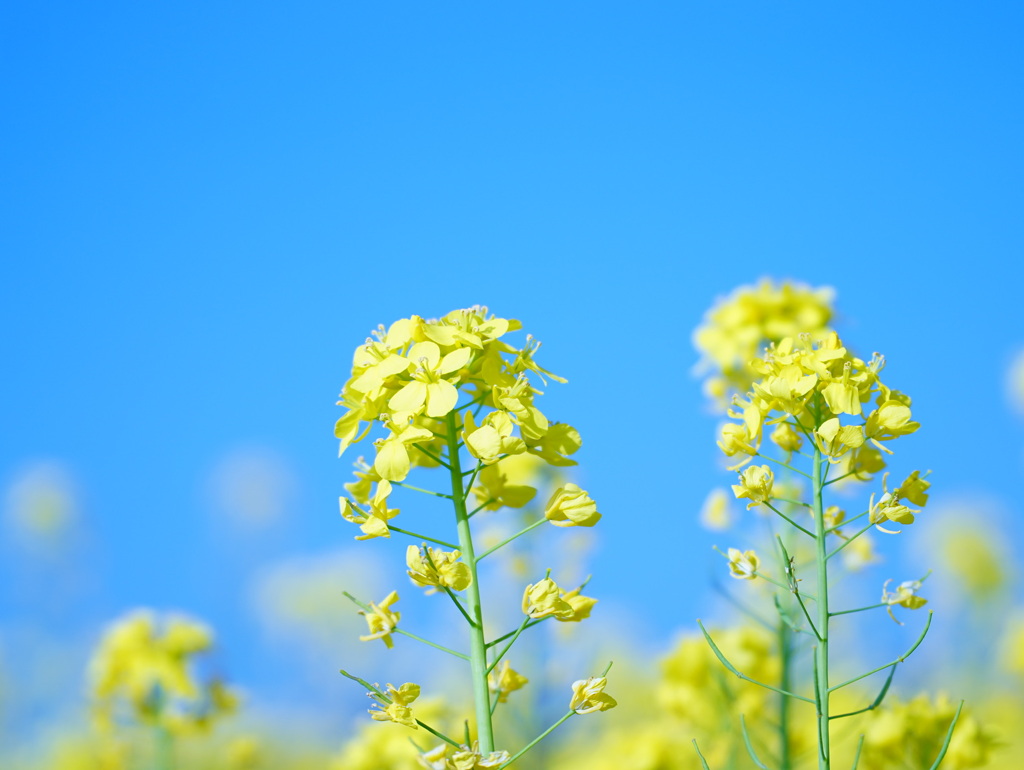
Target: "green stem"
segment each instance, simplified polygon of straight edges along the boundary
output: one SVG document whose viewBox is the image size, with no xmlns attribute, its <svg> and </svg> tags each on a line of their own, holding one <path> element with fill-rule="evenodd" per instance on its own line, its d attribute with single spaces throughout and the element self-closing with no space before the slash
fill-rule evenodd
<svg viewBox="0 0 1024 770">
<path fill-rule="evenodd" d="M 756 456 L 777 464 L 793 472 L 810 479 L 812 477 L 805 472 L 798 469 L 786 463 L 769 456 L 757 453 Z"/>
<path fill-rule="evenodd" d="M 835 617 L 843 615 L 865 611 L 877 608 L 888 606 L 885 602 L 859 608 L 834 612 L 830 613 L 831 617 Z"/>
<path fill-rule="evenodd" d="M 474 622 L 470 627 L 470 661 L 479 746 L 482 754 L 486 755 L 494 751 L 494 739 L 490 705 L 490 694 L 487 679 L 487 655 L 477 565 L 469 518 L 465 503 L 466 496 L 460 462 L 455 413 L 450 411 L 446 418 L 449 468 L 451 476 L 452 493 L 460 550 L 464 561 L 470 569 L 471 582 L 466 591 L 468 602 L 468 611 Z"/>
<path fill-rule="evenodd" d="M 388 529 L 393 532 L 396 532 L 407 535 L 419 540 L 430 542 L 456 551 L 459 547 L 458 545 L 425 536 L 405 529 L 399 528 L 389 524 Z"/>
<path fill-rule="evenodd" d="M 765 505 L 782 518 L 794 527 L 812 538 L 816 536 L 810 531 L 797 523 L 777 509 L 771 503 L 765 502 Z"/>
<path fill-rule="evenodd" d="M 450 499 L 450 495 L 426 489 L 402 482 L 392 481 L 391 483 L 396 486 L 434 496 L 443 498 Z"/>
<path fill-rule="evenodd" d="M 525 528 L 482 553 L 476 560 L 479 561 L 521 536 L 546 523 L 548 520 L 545 517 L 531 524 Z"/>
<path fill-rule="evenodd" d="M 519 629 L 509 632 L 485 644 L 488 648 L 492 647 L 511 637 L 519 634 L 520 632 Z M 530 628 L 546 620 L 552 616 L 547 616 L 544 618 L 537 619 L 525 624 L 525 628 Z"/>
<path fill-rule="evenodd" d="M 531 618 L 527 615 L 518 629 L 514 633 L 511 638 L 501 651 L 497 655 L 487 668 L 487 675 L 493 670 L 515 642 L 521 634 L 529 625 Z"/>
<path fill-rule="evenodd" d="M 511 765 L 571 717 L 575 715 L 575 711 L 570 710 L 561 718 L 509 759 L 509 761 L 501 765 L 499 770 L 503 770 Z M 484 753 L 482 747 L 480 753 Z"/>
<path fill-rule="evenodd" d="M 792 770 L 789 736 L 789 720 L 790 702 L 788 697 L 779 694 L 779 736 L 780 770 Z M 789 629 L 780 617 L 777 633 L 781 662 L 780 689 L 787 691 L 791 690 L 791 678 L 792 650 Z"/>
<path fill-rule="evenodd" d="M 816 533 L 817 594 L 816 605 L 818 612 L 817 634 L 820 641 L 815 650 L 818 722 L 818 770 L 831 770 L 829 707 L 829 627 L 830 615 L 828 601 L 828 582 L 826 542 L 826 529 L 824 517 L 822 471 L 822 452 L 815 442 L 812 472 L 814 514 Z"/>
<path fill-rule="evenodd" d="M 841 551 L 851 543 L 870 529 L 875 524 L 869 523 L 869 524 L 847 539 L 829 553 L 827 554 L 826 559 L 830 559 Z"/>
<path fill-rule="evenodd" d="M 174 770 L 175 766 L 173 747 L 173 734 L 164 726 L 160 725 L 156 727 L 156 766 L 157 770 Z"/>
</svg>

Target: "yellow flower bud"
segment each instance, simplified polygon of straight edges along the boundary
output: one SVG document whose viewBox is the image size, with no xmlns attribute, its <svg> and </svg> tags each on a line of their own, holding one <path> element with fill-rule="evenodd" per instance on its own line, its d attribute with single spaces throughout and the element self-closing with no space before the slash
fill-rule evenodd
<svg viewBox="0 0 1024 770">
<path fill-rule="evenodd" d="M 548 503 L 545 510 L 545 517 L 557 526 L 583 526 L 587 527 L 594 526 L 601 517 L 596 504 L 584 490 L 572 483 L 568 483 L 555 491 Z"/>
<path fill-rule="evenodd" d="M 572 684 L 573 693 L 569 708 L 579 714 L 583 714 L 611 709 L 617 705 L 617 701 L 609 695 L 604 692 L 607 681 L 606 677 L 591 677 L 586 680 L 578 680 Z"/>
<path fill-rule="evenodd" d="M 737 499 L 748 498 L 751 502 L 747 504 L 748 509 L 762 503 L 766 503 L 771 499 L 774 479 L 774 474 L 767 465 L 747 467 L 740 475 L 740 483 L 732 486 L 733 491 Z"/>
</svg>

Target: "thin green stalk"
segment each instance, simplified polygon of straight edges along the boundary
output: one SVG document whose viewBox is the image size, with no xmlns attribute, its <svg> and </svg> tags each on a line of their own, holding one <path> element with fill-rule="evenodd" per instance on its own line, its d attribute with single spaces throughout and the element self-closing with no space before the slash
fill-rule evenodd
<svg viewBox="0 0 1024 770">
<path fill-rule="evenodd" d="M 392 481 L 391 483 L 396 486 L 434 496 L 443 498 L 450 499 L 450 495 L 426 489 L 402 482 Z"/>
<path fill-rule="evenodd" d="M 873 523 L 870 523 L 853 535 L 848 538 L 842 543 L 826 555 L 826 560 L 831 558 L 840 552 L 874 525 Z"/>
<path fill-rule="evenodd" d="M 544 524 L 548 521 L 546 517 L 534 522 L 520 531 L 495 545 L 483 552 L 476 560 L 479 561 L 521 536 Z"/>
<path fill-rule="evenodd" d="M 779 694 L 779 748 L 780 770 L 792 770 L 789 736 L 789 723 L 790 701 L 787 696 Z M 787 627 L 780 617 L 780 621 L 777 632 L 781 663 L 780 689 L 787 691 L 791 689 L 792 648 L 790 635 Z"/>
<path fill-rule="evenodd" d="M 805 477 L 811 480 L 811 476 L 805 472 L 798 469 L 786 463 L 769 456 L 758 453 L 756 456 L 777 464 L 780 466 Z"/>
<path fill-rule="evenodd" d="M 810 537 L 815 537 L 814 533 L 798 524 L 785 514 L 780 511 L 768 502 L 765 502 L 765 505 L 791 525 Z"/>
<path fill-rule="evenodd" d="M 695 738 L 691 740 L 694 748 L 697 753 L 702 765 L 703 770 L 711 770 L 706 760 L 701 752 Z"/>
<path fill-rule="evenodd" d="M 570 718 L 575 715 L 575 711 L 570 710 L 551 726 L 514 755 L 506 762 L 500 766 L 499 770 L 503 770 L 511 765 Z M 485 753 L 482 747 L 481 748 L 481 753 Z"/>
<path fill-rule="evenodd" d="M 814 700 L 756 680 L 740 672 L 725 656 L 704 627 L 700 619 L 698 619 L 698 625 L 704 635 L 706 640 L 716 656 L 723 665 L 731 672 L 739 678 L 757 685 L 769 690 L 809 703 L 814 703 Z"/>
<path fill-rule="evenodd" d="M 819 446 L 815 444 L 812 471 L 814 518 L 816 530 L 817 597 L 816 604 L 818 612 L 817 634 L 820 642 L 815 649 L 815 658 L 817 673 L 817 695 L 819 744 L 818 759 L 819 770 L 830 770 L 831 766 L 829 711 L 829 626 L 830 616 L 828 602 L 828 582 L 826 540 L 826 528 L 824 518 L 822 474 L 822 454 Z"/>
<path fill-rule="evenodd" d="M 460 547 L 458 545 L 425 536 L 415 532 L 393 526 L 389 524 L 388 527 L 389 531 L 396 532 L 410 536 L 418 540 L 421 540 L 433 543 L 451 549 L 456 550 Z"/>
<path fill-rule="evenodd" d="M 940 752 L 930 770 L 937 770 L 945 756 L 949 747 L 955 727 L 959 719 L 965 702 L 962 699 L 951 723 L 942 746 Z"/>
<path fill-rule="evenodd" d="M 865 611 L 877 608 L 888 606 L 885 602 L 859 608 L 834 612 L 830 613 L 831 617 L 835 617 L 843 615 Z"/>
<path fill-rule="evenodd" d="M 488 648 L 492 647 L 519 633 L 519 629 L 509 632 L 487 643 L 486 646 Z M 552 616 L 546 616 L 548 617 L 532 620 L 526 624 L 524 628 L 530 628 L 543 622 Z"/>
<path fill-rule="evenodd" d="M 470 570 L 471 582 L 467 589 L 468 611 L 474 622 L 470 627 L 470 662 L 478 736 L 480 751 L 485 755 L 494 751 L 494 738 L 490 704 L 490 694 L 487 679 L 487 654 L 476 557 L 468 514 L 466 508 L 466 492 L 464 488 L 458 445 L 455 412 L 449 412 L 446 418 L 447 426 L 448 457 L 459 545 L 463 560 Z"/>
<path fill-rule="evenodd" d="M 518 629 L 514 633 L 511 638 L 501 651 L 497 655 L 487 668 L 486 673 L 489 675 L 512 646 L 521 634 L 529 625 L 530 617 L 526 616 Z"/>
<path fill-rule="evenodd" d="M 854 683 L 874 674 L 905 661 L 918 647 L 922 643 L 930 628 L 934 611 L 929 611 L 925 626 L 918 638 L 908 650 L 901 656 L 890 662 L 844 682 L 831 688 L 830 691 L 835 691 Z"/>
<path fill-rule="evenodd" d="M 440 457 L 432 452 L 426 449 L 419 444 L 413 444 L 415 448 L 432 459 L 440 465 L 450 470 L 451 466 Z"/>
<path fill-rule="evenodd" d="M 756 766 L 762 770 L 768 770 L 768 768 L 760 759 L 755 752 L 746 727 L 745 717 L 742 713 L 740 716 L 741 728 L 742 734 L 746 748 L 750 757 Z"/>
<path fill-rule="evenodd" d="M 386 704 L 390 704 L 392 701 L 387 695 L 376 686 L 359 677 L 352 674 L 342 669 L 340 673 L 344 676 L 358 683 L 376 696 Z M 445 742 L 456 748 L 462 748 L 457 742 L 417 718 L 416 721 L 418 725 Z"/>
</svg>

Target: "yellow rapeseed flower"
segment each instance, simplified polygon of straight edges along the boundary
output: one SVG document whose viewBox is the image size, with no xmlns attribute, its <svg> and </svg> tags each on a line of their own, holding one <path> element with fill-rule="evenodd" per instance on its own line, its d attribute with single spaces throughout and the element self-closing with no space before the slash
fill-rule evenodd
<svg viewBox="0 0 1024 770">
<path fill-rule="evenodd" d="M 369 710 L 371 718 L 377 721 L 389 721 L 404 725 L 413 729 L 418 729 L 418 725 L 410 707 L 411 703 L 415 701 L 420 695 L 420 685 L 413 683 L 406 683 L 397 688 L 390 684 L 386 686 L 386 699 L 374 693 L 367 693 L 378 701 L 374 709 Z"/>
<path fill-rule="evenodd" d="M 739 579 L 745 579 L 752 580 L 757 576 L 756 572 L 759 565 L 759 560 L 754 551 L 750 550 L 743 552 L 734 548 L 729 548 L 727 554 L 729 561 L 730 573 L 732 577 Z"/>
<path fill-rule="evenodd" d="M 751 502 L 747 504 L 748 509 L 762 503 L 767 503 L 772 497 L 774 474 L 768 465 L 749 466 L 739 474 L 740 483 L 731 486 L 737 499 L 748 498 Z"/>
<path fill-rule="evenodd" d="M 601 517 L 595 502 L 583 489 L 572 483 L 567 483 L 557 489 L 549 500 L 545 509 L 545 517 L 555 525 L 564 527 L 573 526 L 580 526 L 589 527 L 594 526 Z"/>
<path fill-rule="evenodd" d="M 603 691 L 607 684 L 606 676 L 592 677 L 585 680 L 578 680 L 573 683 L 572 688 L 573 692 L 569 708 L 579 714 L 584 714 L 611 709 L 617 705 L 616 700 Z"/>
<path fill-rule="evenodd" d="M 398 591 L 392 591 L 379 604 L 370 602 L 370 612 L 360 611 L 367 621 L 370 634 L 358 637 L 362 641 L 368 641 L 380 638 L 389 649 L 393 647 L 393 642 L 390 635 L 400 621 L 401 613 L 389 608 L 399 600 Z"/>
<path fill-rule="evenodd" d="M 436 588 L 448 588 L 455 591 L 462 591 L 470 585 L 472 581 L 469 566 L 459 560 L 461 555 L 459 550 L 447 551 L 439 549 L 409 545 L 407 549 L 406 561 L 408 568 L 407 574 L 417 586 L 428 587 L 428 594 L 436 592 Z"/>
</svg>

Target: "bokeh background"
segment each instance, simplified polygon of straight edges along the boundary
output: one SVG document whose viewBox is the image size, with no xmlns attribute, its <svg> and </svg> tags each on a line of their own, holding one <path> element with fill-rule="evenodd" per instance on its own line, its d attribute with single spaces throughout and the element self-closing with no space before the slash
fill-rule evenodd
<svg viewBox="0 0 1024 770">
<path fill-rule="evenodd" d="M 888 356 L 887 382 L 913 395 L 920 433 L 900 443 L 900 463 L 933 470 L 933 503 L 905 535 L 883 542 L 878 578 L 910 579 L 933 567 L 934 636 L 902 677 L 957 695 L 967 687 L 952 662 L 997 660 L 1020 596 L 1021 470 L 1024 459 L 1024 326 L 1021 322 L 1024 89 L 1024 10 L 1014 3 L 861 3 L 855 7 L 752 3 L 177 3 L 42 3 L 0 7 L 0 259 L 2 534 L 0 538 L 0 747 L 25 754 L 83 716 L 85 663 L 105 624 L 139 605 L 188 612 L 216 628 L 219 668 L 246 690 L 249 710 L 323 744 L 342 744 L 364 700 L 336 671 L 342 664 L 390 681 L 417 651 L 385 657 L 354 640 L 362 621 L 339 593 L 346 587 L 375 595 L 404 582 L 401 546 L 357 545 L 335 502 L 357 452 L 338 460 L 332 429 L 353 349 L 376 326 L 414 313 L 429 317 L 477 303 L 514 318 L 545 344 L 538 360 L 570 381 L 543 396 L 544 412 L 578 427 L 584 439 L 575 478 L 597 499 L 605 518 L 591 540 L 576 544 L 597 597 L 593 638 L 608 630 L 638 658 L 663 652 L 696 618 L 728 614 L 711 586 L 725 568 L 710 546 L 744 545 L 743 520 L 728 536 L 701 528 L 698 514 L 709 491 L 731 481 L 714 443 L 718 414 L 702 394 L 691 335 L 716 298 L 767 275 L 835 288 L 838 329 L 856 350 Z M 957 526 L 981 536 L 999 584 L 986 594 L 970 593 L 946 541 Z M 878 644 L 902 644 L 903 632 L 890 622 Z"/>
</svg>

